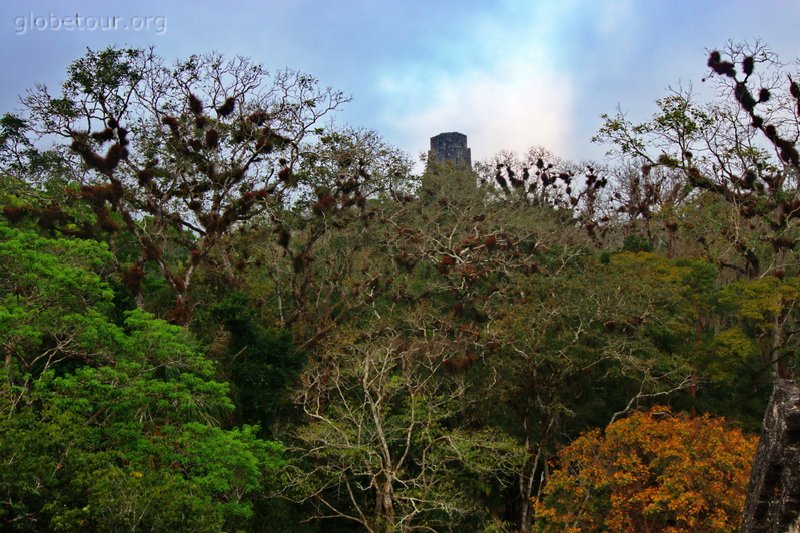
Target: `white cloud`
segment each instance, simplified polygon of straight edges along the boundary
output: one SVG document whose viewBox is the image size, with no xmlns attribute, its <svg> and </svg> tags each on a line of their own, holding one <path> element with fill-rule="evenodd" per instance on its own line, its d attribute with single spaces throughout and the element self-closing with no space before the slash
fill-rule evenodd
<svg viewBox="0 0 800 533">
<path fill-rule="evenodd" d="M 532 145 L 543 145 L 558 153 L 564 153 L 566 149 L 572 94 L 569 84 L 552 73 L 538 71 L 531 65 L 526 63 L 484 72 L 471 72 L 439 78 L 429 86 L 428 98 L 416 108 L 409 106 L 407 114 L 394 117 L 396 126 L 410 142 L 416 143 L 444 131 L 460 131 L 468 136 L 474 159 L 483 158 L 501 149 L 523 151 Z M 526 67 L 527 72 L 523 71 L 520 67 Z"/>
<path fill-rule="evenodd" d="M 585 123 L 588 103 L 597 101 L 606 89 L 603 79 L 627 68 L 629 56 L 639 48 L 636 39 L 640 8 L 634 0 L 610 0 L 600 3 L 584 0 L 506 0 L 500 5 L 479 13 L 458 34 L 462 38 L 433 44 L 429 56 L 389 67 L 380 78 L 378 88 L 384 102 L 382 127 L 397 144 L 411 153 L 427 150 L 426 139 L 443 131 L 459 131 L 467 135 L 475 161 L 503 149 L 523 151 L 532 146 L 542 145 L 564 158 L 585 158 L 588 139 Z M 608 109 L 602 106 L 589 112 L 591 120 Z"/>
<path fill-rule="evenodd" d="M 617 39 L 624 38 L 629 35 L 634 35 L 635 32 L 630 31 L 636 18 L 637 8 L 637 3 L 633 0 L 617 0 L 612 2 L 604 2 L 595 5 L 596 13 L 594 17 L 596 22 L 595 26 L 599 33 L 606 37 Z"/>
<path fill-rule="evenodd" d="M 575 91 L 568 76 L 555 67 L 552 50 L 557 44 L 554 29 L 563 18 L 565 2 L 558 8 L 538 9 L 536 13 L 521 13 L 518 6 L 481 22 L 463 43 L 448 43 L 447 54 L 459 54 L 458 68 L 446 67 L 449 57 L 420 60 L 412 64 L 395 66 L 380 78 L 379 89 L 385 96 L 384 123 L 394 131 L 393 138 L 402 140 L 401 147 L 413 153 L 427 149 L 427 139 L 443 131 L 459 131 L 467 135 L 474 160 L 484 158 L 502 149 L 523 151 L 532 146 L 542 145 L 559 154 L 570 157 L 568 142 Z M 464 57 L 473 57 L 473 62 L 463 62 Z M 443 66 L 437 68 L 431 65 L 437 62 Z"/>
</svg>

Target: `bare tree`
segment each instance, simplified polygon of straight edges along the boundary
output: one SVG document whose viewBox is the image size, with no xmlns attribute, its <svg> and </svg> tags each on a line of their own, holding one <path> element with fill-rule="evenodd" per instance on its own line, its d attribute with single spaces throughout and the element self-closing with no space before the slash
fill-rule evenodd
<svg viewBox="0 0 800 533">
<path fill-rule="evenodd" d="M 296 471 L 295 487 L 305 499 L 317 503 L 318 518 L 343 518 L 357 523 L 370 532 L 455 529 L 465 516 L 482 514 L 479 506 L 465 493 L 456 488 L 459 479 L 475 478 L 484 483 L 504 484 L 520 457 L 520 449 L 498 431 L 470 429 L 459 422 L 459 415 L 467 405 L 464 384 L 448 373 L 445 363 L 457 354 L 452 343 L 435 335 L 418 335 L 413 339 L 397 330 L 376 327 L 377 333 L 364 334 L 306 371 L 302 390 L 298 398 L 310 422 L 296 432 L 305 469 Z"/>
</svg>

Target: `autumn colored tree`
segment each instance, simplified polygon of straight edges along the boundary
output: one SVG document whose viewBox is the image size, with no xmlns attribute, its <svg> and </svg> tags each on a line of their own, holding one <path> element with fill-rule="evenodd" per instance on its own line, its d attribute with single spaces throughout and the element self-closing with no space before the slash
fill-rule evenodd
<svg viewBox="0 0 800 533">
<path fill-rule="evenodd" d="M 608 426 L 604 432 L 593 430 L 584 434 L 562 450 L 543 497 L 537 503 L 537 531 L 621 531 L 629 532 L 730 531 L 737 528 L 744 502 L 746 485 L 757 439 L 728 426 L 723 418 L 695 417 L 672 413 L 668 407 L 656 406 L 645 412 L 639 412 Z"/>
</svg>

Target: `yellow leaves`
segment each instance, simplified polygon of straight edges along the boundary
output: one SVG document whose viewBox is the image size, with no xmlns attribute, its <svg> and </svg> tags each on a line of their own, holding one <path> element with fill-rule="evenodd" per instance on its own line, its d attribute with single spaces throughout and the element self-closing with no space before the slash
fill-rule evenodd
<svg viewBox="0 0 800 533">
<path fill-rule="evenodd" d="M 750 357 L 758 354 L 758 348 L 751 338 L 746 335 L 741 329 L 735 328 L 730 328 L 717 333 L 714 339 L 714 346 L 716 354 L 729 364 L 733 361 L 741 363 L 745 361 Z"/>
<path fill-rule="evenodd" d="M 735 283 L 726 288 L 722 301 L 734 306 L 741 317 L 756 321 L 763 327 L 768 327 L 770 321 L 773 317 L 782 313 L 797 301 L 800 296 L 800 279 L 792 277 L 783 280 L 770 276 L 766 276 L 758 279 Z"/>
<path fill-rule="evenodd" d="M 686 266 L 680 265 L 658 254 L 647 252 L 623 252 L 612 256 L 612 264 L 631 274 L 635 274 L 638 277 L 651 278 L 655 281 L 663 283 L 674 283 L 682 281 L 688 274 L 691 269 Z"/>
<path fill-rule="evenodd" d="M 735 529 L 744 501 L 744 494 L 751 461 L 755 451 L 756 439 L 726 426 L 723 419 L 675 415 L 666 407 L 654 407 L 649 412 L 635 414 L 608 427 L 603 435 L 597 431 L 584 434 L 560 453 L 560 467 L 551 476 L 542 499 L 535 503 L 539 531 L 552 531 L 578 525 L 577 531 L 725 531 Z"/>
</svg>

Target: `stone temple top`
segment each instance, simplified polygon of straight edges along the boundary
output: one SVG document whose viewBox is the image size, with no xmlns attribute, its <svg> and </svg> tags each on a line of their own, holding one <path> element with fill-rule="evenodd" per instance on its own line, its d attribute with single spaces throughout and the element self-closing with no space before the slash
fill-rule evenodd
<svg viewBox="0 0 800 533">
<path fill-rule="evenodd" d="M 467 146 L 467 136 L 458 132 L 446 132 L 435 136 L 430 139 L 430 150 L 428 156 L 428 162 L 442 163 L 449 162 L 456 166 L 462 166 L 471 169 L 471 150 Z"/>
</svg>

